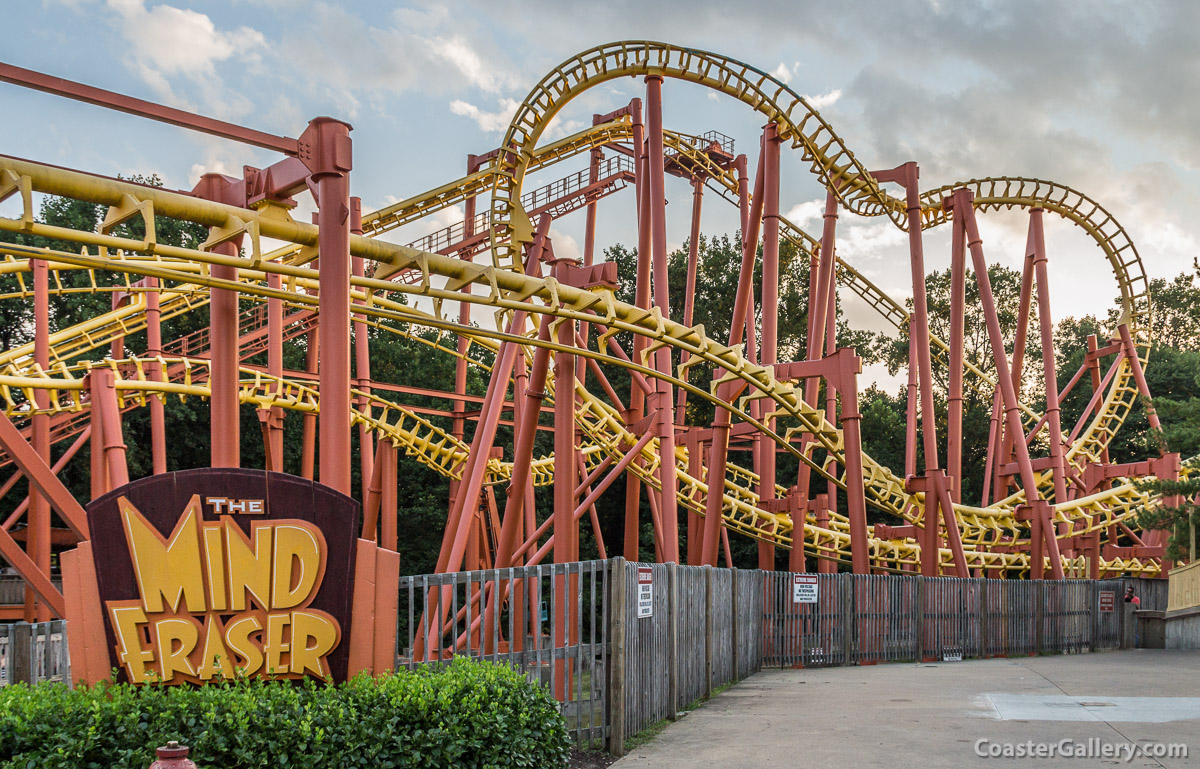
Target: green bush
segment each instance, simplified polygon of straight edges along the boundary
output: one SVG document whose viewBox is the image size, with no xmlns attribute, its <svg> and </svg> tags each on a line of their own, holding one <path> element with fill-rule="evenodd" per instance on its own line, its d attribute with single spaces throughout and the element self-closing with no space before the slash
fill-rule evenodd
<svg viewBox="0 0 1200 769">
<path fill-rule="evenodd" d="M 252 679 L 202 687 L 101 685 L 70 690 L 60 684 L 0 688 L 0 765 L 17 769 L 146 769 L 154 759 L 153 748 L 174 739 L 191 747 L 191 758 L 203 769 L 237 769 L 293 767 L 386 769 L 452 767 L 548 769 L 565 765 L 570 747 L 564 721 L 550 695 L 510 668 L 458 658 L 446 666 L 373 678 L 363 675 L 341 685 L 302 684 L 290 685 Z"/>
</svg>

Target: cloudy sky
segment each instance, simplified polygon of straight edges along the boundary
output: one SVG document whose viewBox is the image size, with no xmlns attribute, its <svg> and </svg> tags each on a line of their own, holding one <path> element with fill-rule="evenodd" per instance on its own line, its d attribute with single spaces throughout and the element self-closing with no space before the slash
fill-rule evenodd
<svg viewBox="0 0 1200 769">
<path fill-rule="evenodd" d="M 1108 207 L 1130 232 L 1151 276 L 1172 276 L 1191 266 L 1200 232 L 1194 212 L 1200 190 L 1200 104 L 1193 87 L 1200 79 L 1200 4 L 1187 2 L 897 1 L 886 3 L 767 1 L 762 2 L 495 0 L 408 4 L 306 0 L 40 0 L 6 6 L 9 33 L 1 58 L 10 63 L 278 133 L 296 136 L 311 117 L 328 113 L 354 124 L 355 161 L 351 190 L 373 209 L 461 176 L 467 156 L 496 146 L 515 107 L 546 71 L 575 52 L 616 39 L 656 39 L 723 53 L 774 73 L 812 101 L 863 163 L 879 169 L 917 160 L 924 188 L 987 175 L 1036 176 L 1076 187 Z M 268 153 L 0 84 L 0 152 L 105 174 L 159 173 L 170 187 L 188 188 L 205 171 L 239 172 L 242 164 L 267 165 L 276 159 Z M 1117 290 L 1099 251 L 1068 225 L 1047 228 L 1055 315 L 1103 314 Z M 693 134 L 715 129 L 735 137 L 738 151 L 755 156 L 761 120 L 745 106 L 686 84 L 668 83 L 664 90 L 666 125 Z M 886 222 L 842 218 L 839 253 L 899 299 L 909 295 L 905 236 Z M 643 83 L 629 79 L 594 88 L 561 114 L 548 136 L 567 134 L 642 93 Z M 798 224 L 819 233 L 821 193 L 796 153 L 784 153 L 782 206 Z M 1018 267 L 1025 239 L 1021 217 L 992 215 L 982 225 L 988 260 Z M 626 192 L 601 203 L 599 245 L 633 241 L 633 196 Z M 684 181 L 668 181 L 670 246 L 687 237 L 690 190 Z M 733 232 L 736 212 L 714 197 L 705 207 L 704 233 Z M 582 239 L 582 223 L 565 220 L 556 226 L 555 248 L 569 254 Z M 926 245 L 930 269 L 949 264 L 946 234 L 930 233 Z M 402 243 L 462 216 L 457 209 L 394 236 Z M 529 183 L 546 182 L 584 165 L 582 160 Z M 851 316 L 869 328 L 879 325 L 851 306 Z"/>
</svg>

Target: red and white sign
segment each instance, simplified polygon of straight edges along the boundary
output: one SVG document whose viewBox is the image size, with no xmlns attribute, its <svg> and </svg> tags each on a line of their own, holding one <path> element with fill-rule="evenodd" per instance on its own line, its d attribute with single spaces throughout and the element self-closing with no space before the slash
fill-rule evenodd
<svg viewBox="0 0 1200 769">
<path fill-rule="evenodd" d="M 1115 591 L 1100 591 L 1099 596 L 1099 610 L 1102 612 L 1113 612 L 1115 608 Z"/>
<path fill-rule="evenodd" d="M 637 618 L 643 618 L 652 616 L 653 610 L 653 571 L 651 567 L 638 567 Z"/>
<path fill-rule="evenodd" d="M 819 588 L 817 575 L 799 574 L 793 574 L 793 602 L 798 604 L 803 603 L 809 603 L 814 604 L 818 602 Z"/>
</svg>

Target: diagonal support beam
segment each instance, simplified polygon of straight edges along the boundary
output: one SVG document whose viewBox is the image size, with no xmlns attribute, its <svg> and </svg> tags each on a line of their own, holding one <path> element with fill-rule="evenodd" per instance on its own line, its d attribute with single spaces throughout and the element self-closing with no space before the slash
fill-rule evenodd
<svg viewBox="0 0 1200 769">
<path fill-rule="evenodd" d="M 65 600 L 61 592 L 56 589 L 48 577 L 23 550 L 7 531 L 0 530 L 0 555 L 11 564 L 26 581 L 28 585 L 53 612 L 57 617 L 62 618 L 66 616 Z"/>
<path fill-rule="evenodd" d="M 48 500 L 75 534 L 83 540 L 89 539 L 87 519 L 84 509 L 56 476 L 53 470 L 39 454 L 33 449 L 6 415 L 0 412 L 0 445 L 9 455 L 15 464 L 28 479 L 31 485 Z"/>
</svg>

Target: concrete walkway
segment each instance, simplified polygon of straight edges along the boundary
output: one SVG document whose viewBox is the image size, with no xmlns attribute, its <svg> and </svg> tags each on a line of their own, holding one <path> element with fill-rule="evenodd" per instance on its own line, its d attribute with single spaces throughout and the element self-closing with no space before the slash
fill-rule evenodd
<svg viewBox="0 0 1200 769">
<path fill-rule="evenodd" d="M 723 693 L 614 764 L 612 769 L 753 769 L 769 767 L 836 769 L 966 767 L 1200 767 L 1200 651 L 1136 650 L 1132 651 L 1048 657 L 761 672 Z M 1129 748 L 1149 743 L 1186 744 L 1188 757 L 1127 756 Z M 1051 747 L 1087 756 L 1046 756 Z M 1044 754 L 1024 754 L 1042 743 Z M 994 758 L 976 753 L 999 752 Z"/>
</svg>

